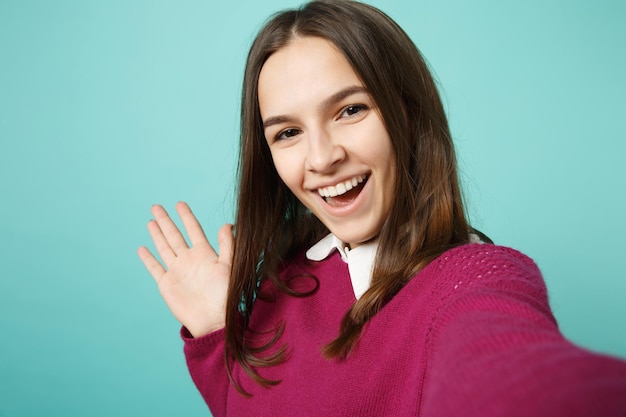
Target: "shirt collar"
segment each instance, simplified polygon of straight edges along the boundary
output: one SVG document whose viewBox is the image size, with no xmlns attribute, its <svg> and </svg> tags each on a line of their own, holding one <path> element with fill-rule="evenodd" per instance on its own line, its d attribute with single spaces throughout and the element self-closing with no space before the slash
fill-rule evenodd
<svg viewBox="0 0 626 417">
<path fill-rule="evenodd" d="M 344 243 L 331 233 L 326 236 L 319 241 L 306 252 L 306 257 L 311 260 L 316 261 L 320 261 L 326 259 L 335 249 L 340 253 L 342 260 L 347 261 L 346 251 L 344 249 Z"/>
<path fill-rule="evenodd" d="M 356 298 L 359 299 L 370 286 L 372 272 L 378 246 L 378 241 L 373 241 L 362 244 L 350 250 L 341 240 L 331 233 L 323 238 L 313 246 L 306 252 L 306 257 L 311 260 L 316 261 L 320 261 L 325 259 L 335 250 L 339 252 L 343 261 L 348 264 L 348 268 L 353 289 Z"/>
</svg>

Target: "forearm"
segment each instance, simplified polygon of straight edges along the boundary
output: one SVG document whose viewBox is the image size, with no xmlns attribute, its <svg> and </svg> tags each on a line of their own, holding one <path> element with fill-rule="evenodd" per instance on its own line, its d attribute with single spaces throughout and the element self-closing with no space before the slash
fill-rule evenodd
<svg viewBox="0 0 626 417">
<path fill-rule="evenodd" d="M 187 329 L 183 327 L 181 331 L 181 336 L 184 342 L 184 351 L 187 364 L 191 377 L 200 393 L 210 409 L 214 417 L 226 416 L 226 412 L 228 393 L 230 382 L 226 368 L 224 355 L 225 341 L 225 332 L 223 328 L 198 338 L 193 338 Z"/>
</svg>

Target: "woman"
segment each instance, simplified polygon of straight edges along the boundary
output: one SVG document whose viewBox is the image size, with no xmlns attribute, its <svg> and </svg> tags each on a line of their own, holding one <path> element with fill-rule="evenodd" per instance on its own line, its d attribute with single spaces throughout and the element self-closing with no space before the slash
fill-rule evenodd
<svg viewBox="0 0 626 417">
<path fill-rule="evenodd" d="M 183 202 L 176 205 L 192 245 L 188 245 L 163 208 L 155 205 L 148 228 L 165 267 L 145 248 L 139 249 L 140 258 L 157 281 L 165 301 L 181 323 L 187 361 L 191 375 L 214 415 L 448 416 L 453 415 L 619 415 L 626 407 L 626 365 L 618 360 L 585 352 L 562 338 L 548 305 L 545 285 L 533 261 L 514 250 L 493 245 L 470 244 L 476 237 L 466 221 L 457 177 L 454 151 L 443 107 L 426 64 L 410 39 L 391 19 L 373 7 L 350 1 L 313 1 L 300 9 L 276 14 L 259 33 L 249 53 L 243 87 L 239 198 L 234 237 L 230 225 L 219 231 L 219 255 L 212 249 L 190 209 Z"/>
</svg>

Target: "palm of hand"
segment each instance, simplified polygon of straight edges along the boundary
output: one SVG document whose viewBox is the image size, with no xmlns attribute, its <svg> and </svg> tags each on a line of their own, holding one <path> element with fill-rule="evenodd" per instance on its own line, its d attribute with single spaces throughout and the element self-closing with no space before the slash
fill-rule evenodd
<svg viewBox="0 0 626 417">
<path fill-rule="evenodd" d="M 225 225 L 219 232 L 219 243 L 220 255 L 217 254 L 206 238 L 199 224 L 186 204 L 180 202 L 176 208 L 182 220 L 192 245 L 188 245 L 181 233 L 162 207 L 154 206 L 152 211 L 155 217 L 147 226 L 163 264 L 156 259 L 147 248 L 141 247 L 138 252 L 140 258 L 157 283 L 161 294 L 172 313 L 190 332 L 195 338 L 223 327 L 225 315 L 225 304 L 231 267 L 232 249 L 232 233 L 230 225 Z"/>
</svg>

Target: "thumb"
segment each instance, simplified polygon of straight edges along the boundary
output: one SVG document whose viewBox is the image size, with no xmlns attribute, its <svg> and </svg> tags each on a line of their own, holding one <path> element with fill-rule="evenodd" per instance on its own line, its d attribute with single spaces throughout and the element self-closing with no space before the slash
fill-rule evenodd
<svg viewBox="0 0 626 417">
<path fill-rule="evenodd" d="M 232 266 L 234 236 L 233 238 L 233 224 L 225 224 L 219 229 L 218 233 L 219 257 L 218 262 L 227 264 Z"/>
</svg>

